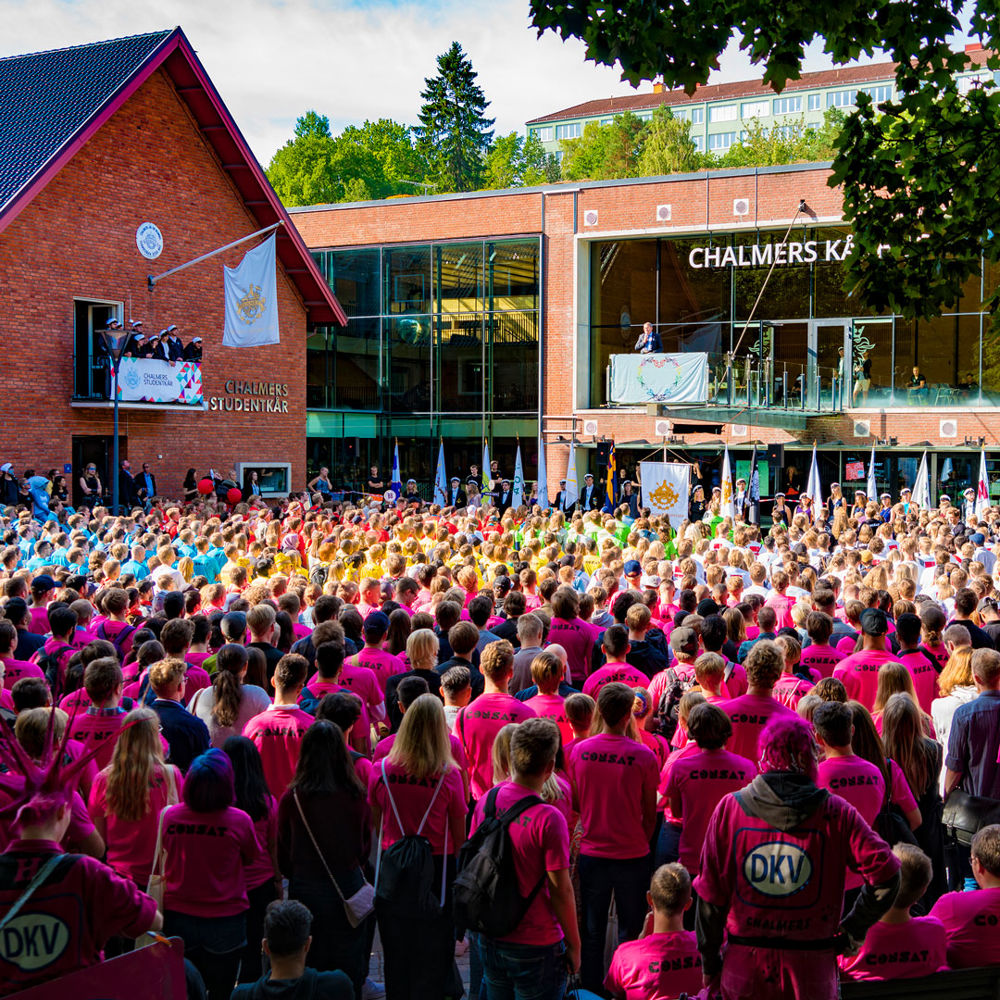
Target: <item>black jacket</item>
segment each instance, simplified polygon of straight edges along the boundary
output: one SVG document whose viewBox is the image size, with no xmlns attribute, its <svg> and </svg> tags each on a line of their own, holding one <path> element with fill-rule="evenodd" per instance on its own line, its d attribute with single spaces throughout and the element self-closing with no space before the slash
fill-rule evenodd
<svg viewBox="0 0 1000 1000">
<path fill-rule="evenodd" d="M 192 761 L 210 747 L 210 734 L 204 722 L 177 702 L 160 699 L 156 699 L 151 706 L 154 712 L 159 716 L 162 732 L 170 747 L 169 762 L 179 767 L 182 772 L 186 773 Z"/>
</svg>

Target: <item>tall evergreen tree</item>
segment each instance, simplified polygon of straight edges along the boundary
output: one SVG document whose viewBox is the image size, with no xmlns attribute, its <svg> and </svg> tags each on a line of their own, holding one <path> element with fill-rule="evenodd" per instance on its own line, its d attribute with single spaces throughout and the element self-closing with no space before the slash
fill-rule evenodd
<svg viewBox="0 0 1000 1000">
<path fill-rule="evenodd" d="M 477 82 L 477 74 L 458 42 L 453 42 L 450 48 L 437 59 L 438 75 L 425 80 L 426 88 L 421 94 L 423 102 L 419 115 L 420 125 L 416 128 L 418 147 L 430 164 L 437 191 L 473 191 L 480 185 L 485 157 L 490 147 L 495 119 L 487 118 L 484 113 L 489 104 Z"/>
</svg>

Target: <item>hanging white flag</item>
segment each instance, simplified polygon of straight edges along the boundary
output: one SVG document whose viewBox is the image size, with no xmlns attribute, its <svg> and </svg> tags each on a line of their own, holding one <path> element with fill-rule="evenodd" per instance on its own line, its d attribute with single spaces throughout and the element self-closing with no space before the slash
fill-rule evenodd
<svg viewBox="0 0 1000 1000">
<path fill-rule="evenodd" d="M 273 233 L 267 240 L 246 254 L 236 268 L 224 267 L 225 315 L 223 345 L 231 347 L 251 347 L 280 343 L 277 300 L 275 237 Z"/>
<path fill-rule="evenodd" d="M 483 495 L 488 493 L 492 490 L 491 477 L 491 462 L 488 445 L 488 443 L 484 438 L 483 455 L 481 473 L 481 488 Z"/>
<path fill-rule="evenodd" d="M 516 509 L 520 507 L 524 504 L 524 484 L 522 462 L 519 440 L 517 445 L 512 497 L 512 507 Z"/>
<path fill-rule="evenodd" d="M 433 503 L 444 507 L 448 501 L 448 481 L 446 475 L 443 441 L 441 441 L 439 447 L 439 453 L 434 488 Z"/>
<path fill-rule="evenodd" d="M 815 515 L 819 510 L 822 499 L 822 488 L 818 468 L 816 444 L 814 441 L 810 471 L 807 483 L 806 493 L 812 498 L 813 503 L 814 521 Z"/>
<path fill-rule="evenodd" d="M 543 439 L 539 435 L 538 444 L 537 503 L 542 510 L 547 510 L 550 506 L 547 489 L 547 475 L 545 451 L 545 444 Z"/>
<path fill-rule="evenodd" d="M 924 451 L 919 465 L 911 495 L 912 502 L 920 509 L 927 509 L 931 506 L 929 470 L 926 451 Z"/>
<path fill-rule="evenodd" d="M 871 451 L 868 471 L 867 484 L 868 501 L 878 501 L 878 494 L 875 471 L 875 445 L 873 441 Z"/>
<path fill-rule="evenodd" d="M 567 466 L 566 481 L 566 486 L 563 499 L 563 510 L 569 510 L 578 499 L 579 495 L 578 475 L 576 461 L 576 450 L 575 439 L 571 443 Z"/>
<path fill-rule="evenodd" d="M 691 466 L 684 463 L 640 462 L 639 469 L 642 493 L 642 504 L 649 507 L 654 516 L 667 516 L 672 526 L 678 525 L 688 514 Z"/>
<path fill-rule="evenodd" d="M 989 488 L 989 483 L 984 448 L 981 452 L 981 459 L 974 511 L 977 518 L 982 519 L 986 511 L 990 507 Z"/>
<path fill-rule="evenodd" d="M 725 445 L 722 469 L 720 514 L 724 518 L 735 520 L 736 513 L 734 499 L 732 474 L 728 449 L 728 445 Z"/>
</svg>

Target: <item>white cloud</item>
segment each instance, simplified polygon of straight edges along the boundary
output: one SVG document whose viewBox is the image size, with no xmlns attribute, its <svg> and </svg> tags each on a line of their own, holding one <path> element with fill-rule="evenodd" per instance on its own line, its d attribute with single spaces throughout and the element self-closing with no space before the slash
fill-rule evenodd
<svg viewBox="0 0 1000 1000">
<path fill-rule="evenodd" d="M 473 61 L 500 133 L 521 130 L 525 120 L 589 99 L 633 93 L 614 70 L 586 63 L 581 42 L 564 43 L 552 32 L 539 39 L 530 25 L 526 0 L 441 0 L 433 5 L 417 2 L 356 4 L 343 0 L 175 0 L 164 6 L 117 0 L 0 0 L 0 56 L 63 46 L 181 25 L 257 156 L 266 164 L 275 150 L 290 137 L 296 117 L 312 107 L 329 117 L 335 129 L 383 116 L 414 124 L 425 77 L 435 74 L 435 58 L 457 39 Z M 730 49 L 713 83 L 757 76 L 743 54 Z M 824 64 L 810 54 L 810 69 Z"/>
</svg>

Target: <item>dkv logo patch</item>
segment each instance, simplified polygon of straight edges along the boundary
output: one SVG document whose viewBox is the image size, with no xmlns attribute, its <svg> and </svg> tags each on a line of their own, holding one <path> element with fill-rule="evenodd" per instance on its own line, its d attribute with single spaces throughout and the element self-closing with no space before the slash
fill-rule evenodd
<svg viewBox="0 0 1000 1000">
<path fill-rule="evenodd" d="M 58 959 L 66 949 L 70 939 L 69 928 L 63 920 L 49 914 L 31 913 L 15 916 L 0 932 L 0 958 L 16 966 L 24 972 L 28 972 L 44 968 Z"/>
<path fill-rule="evenodd" d="M 743 866 L 744 877 L 751 887 L 768 897 L 786 897 L 798 893 L 808 885 L 813 873 L 813 864 L 808 854 L 798 845 L 777 841 L 773 841 L 757 845 L 744 857 Z"/>
</svg>

